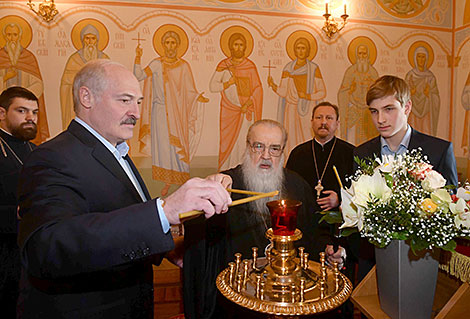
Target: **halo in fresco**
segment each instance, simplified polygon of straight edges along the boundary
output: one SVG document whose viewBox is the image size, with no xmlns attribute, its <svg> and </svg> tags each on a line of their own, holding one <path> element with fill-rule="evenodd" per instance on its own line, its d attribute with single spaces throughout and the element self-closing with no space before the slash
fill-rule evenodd
<svg viewBox="0 0 470 319">
<path fill-rule="evenodd" d="M 352 65 L 356 63 L 356 51 L 358 46 L 363 45 L 369 48 L 369 61 L 371 66 L 375 63 L 377 56 L 377 49 L 374 42 L 369 38 L 365 36 L 360 36 L 355 38 L 350 42 L 350 43 L 348 47 L 348 58 Z"/>
<path fill-rule="evenodd" d="M 0 33 L 2 32 L 5 25 L 7 24 L 14 23 L 18 25 L 22 30 L 22 36 L 20 40 L 21 45 L 24 49 L 28 47 L 32 40 L 32 29 L 30 24 L 26 20 L 19 16 L 13 15 L 9 15 L 0 19 Z M 2 34 L 0 37 L 0 48 L 3 48 L 5 46 L 6 42 Z"/>
<path fill-rule="evenodd" d="M 165 33 L 172 31 L 179 35 L 180 40 L 180 44 L 177 49 L 177 57 L 180 58 L 185 54 L 189 46 L 188 41 L 188 37 L 185 31 L 180 27 L 176 25 L 172 24 L 166 24 L 159 27 L 154 34 L 153 39 L 153 45 L 155 50 L 159 55 L 163 57 L 165 55 L 165 51 L 161 40 Z"/>
<path fill-rule="evenodd" d="M 223 32 L 220 38 L 220 46 L 222 51 L 226 57 L 230 57 L 231 55 L 230 49 L 229 46 L 229 39 L 233 33 L 240 33 L 245 37 L 246 41 L 246 45 L 245 58 L 251 55 L 251 54 L 253 50 L 254 43 L 253 38 L 250 32 L 245 28 L 241 26 L 232 26 L 223 31 Z"/>
<path fill-rule="evenodd" d="M 430 0 L 377 0 L 377 3 L 388 13 L 396 17 L 401 18 L 407 18 L 414 17 L 418 15 L 424 11 L 430 4 Z"/>
<path fill-rule="evenodd" d="M 415 41 L 410 47 L 408 51 L 408 60 L 410 65 L 414 68 L 415 68 L 415 63 L 414 58 L 415 52 L 418 47 L 424 47 L 428 52 L 427 69 L 428 69 L 432 66 L 434 58 L 434 53 L 432 48 L 427 42 L 421 41 Z"/>
<path fill-rule="evenodd" d="M 310 44 L 310 53 L 308 57 L 308 60 L 313 60 L 317 53 L 317 44 L 316 40 L 311 33 L 308 32 L 303 30 L 299 30 L 294 32 L 287 38 L 286 45 L 286 49 L 288 56 L 293 60 L 297 59 L 296 58 L 294 45 L 297 39 L 302 38 L 303 38 L 307 39 Z"/>
<path fill-rule="evenodd" d="M 90 18 L 81 20 L 73 26 L 71 33 L 71 37 L 73 45 L 75 49 L 80 50 L 83 46 L 80 36 L 80 33 L 83 28 L 88 25 L 92 25 L 98 30 L 99 34 L 98 48 L 101 52 L 106 48 L 109 42 L 109 33 L 107 29 L 104 24 L 97 20 Z"/>
</svg>

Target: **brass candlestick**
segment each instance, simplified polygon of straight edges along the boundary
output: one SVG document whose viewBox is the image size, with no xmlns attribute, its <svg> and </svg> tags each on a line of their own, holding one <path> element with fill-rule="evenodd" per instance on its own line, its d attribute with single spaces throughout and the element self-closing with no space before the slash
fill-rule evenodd
<svg viewBox="0 0 470 319">
<path fill-rule="evenodd" d="M 321 313 L 331 310 L 339 306 L 348 299 L 352 291 L 352 285 L 348 278 L 339 271 L 337 264 L 330 266 L 326 264 L 325 253 L 320 253 L 320 263 L 308 260 L 308 255 L 303 247 L 299 248 L 297 253 L 293 243 L 302 238 L 302 232 L 298 229 L 286 235 L 279 235 L 279 229 L 269 228 L 265 235 L 271 242 L 271 249 L 267 251 L 267 258 L 259 258 L 258 253 L 258 248 L 254 246 L 251 260 L 242 260 L 242 254 L 236 254 L 236 261 L 218 275 L 216 282 L 217 287 L 222 294 L 231 301 L 241 306 L 251 310 L 272 315 L 293 317 Z M 282 211 L 289 213 L 289 206 L 293 202 L 287 202 L 287 209 L 278 200 L 277 207 L 282 206 Z M 273 222 L 274 227 L 279 226 Z"/>
</svg>

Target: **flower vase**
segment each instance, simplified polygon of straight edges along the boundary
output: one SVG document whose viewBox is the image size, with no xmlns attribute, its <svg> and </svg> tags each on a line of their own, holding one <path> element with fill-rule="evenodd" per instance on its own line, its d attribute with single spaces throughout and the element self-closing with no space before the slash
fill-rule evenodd
<svg viewBox="0 0 470 319">
<path fill-rule="evenodd" d="M 380 303 L 382 310 L 393 319 L 427 319 L 431 318 L 432 309 L 437 279 L 439 260 L 439 249 L 418 251 L 415 255 L 406 241 L 402 240 L 394 240 L 385 248 L 375 248 L 376 259 L 377 284 Z"/>
</svg>

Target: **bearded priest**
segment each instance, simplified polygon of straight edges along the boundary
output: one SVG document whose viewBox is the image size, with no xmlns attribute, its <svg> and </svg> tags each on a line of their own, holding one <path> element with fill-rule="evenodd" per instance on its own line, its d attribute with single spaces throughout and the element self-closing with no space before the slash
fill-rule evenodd
<svg viewBox="0 0 470 319">
<path fill-rule="evenodd" d="M 312 260 L 318 260 L 319 252 L 323 250 L 329 236 L 328 226 L 318 225 L 320 214 L 314 214 L 315 201 L 309 184 L 296 173 L 283 168 L 284 156 L 287 134 L 285 128 L 278 122 L 266 119 L 258 121 L 251 125 L 248 131 L 243 162 L 236 167 L 223 172 L 233 177 L 233 189 L 247 190 L 265 193 L 280 190 L 279 198 L 270 197 L 231 207 L 225 216 L 216 216 L 210 220 L 205 221 L 201 218 L 191 220 L 185 223 L 184 289 L 185 318 L 238 318 L 242 316 L 253 318 L 258 315 L 227 301 L 216 289 L 216 276 L 228 266 L 228 262 L 234 261 L 234 253 L 241 253 L 244 258 L 250 258 L 252 253 L 251 247 L 258 247 L 258 257 L 264 257 L 269 241 L 265 236 L 267 229 L 271 227 L 270 215 L 266 203 L 278 199 L 289 199 L 302 201 L 302 205 L 298 213 L 297 226 L 303 233 L 302 239 L 296 242 L 297 246 L 303 246 L 310 255 Z M 232 201 L 247 196 L 232 193 Z"/>
</svg>

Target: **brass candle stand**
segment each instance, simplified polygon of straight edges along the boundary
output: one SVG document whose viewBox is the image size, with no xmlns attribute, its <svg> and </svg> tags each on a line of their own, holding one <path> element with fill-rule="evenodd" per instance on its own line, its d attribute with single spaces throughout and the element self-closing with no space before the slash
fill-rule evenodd
<svg viewBox="0 0 470 319">
<path fill-rule="evenodd" d="M 328 311 L 338 307 L 348 299 L 352 291 L 352 285 L 348 278 L 339 271 L 337 264 L 330 266 L 326 264 L 325 253 L 320 253 L 320 263 L 308 260 L 309 254 L 305 252 L 303 247 L 298 248 L 298 256 L 293 243 L 302 237 L 302 232 L 296 228 L 293 235 L 275 235 L 271 228 L 266 232 L 266 236 L 271 242 L 271 249 L 267 251 L 266 258 L 258 258 L 258 247 L 253 247 L 251 260 L 243 259 L 240 253 L 235 254 L 235 262 L 230 262 L 229 267 L 223 270 L 218 276 L 216 282 L 217 287 L 222 294 L 231 301 L 241 306 L 251 310 L 275 316 L 287 316 L 293 318 L 300 316 L 316 314 Z"/>
</svg>

